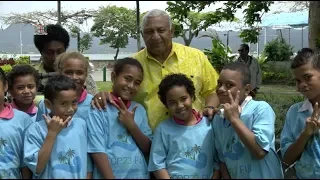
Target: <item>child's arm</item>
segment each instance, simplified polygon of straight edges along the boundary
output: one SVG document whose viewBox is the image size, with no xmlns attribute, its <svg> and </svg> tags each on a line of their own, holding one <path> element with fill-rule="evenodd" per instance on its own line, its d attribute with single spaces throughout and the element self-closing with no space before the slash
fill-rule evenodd
<svg viewBox="0 0 320 180">
<path fill-rule="evenodd" d="M 214 170 L 213 174 L 211 178 L 212 179 L 220 179 L 220 171 L 218 170 Z"/>
<path fill-rule="evenodd" d="M 137 144 L 139 148 L 142 152 L 143 154 L 148 155 L 150 151 L 151 143 L 150 139 L 143 133 L 135 122 L 134 117 L 136 109 L 140 106 L 136 105 L 132 110 L 133 111 L 129 111 L 121 99 L 122 98 L 119 98 L 120 104 L 120 106 L 114 103 L 113 105 L 119 110 L 119 114 L 118 118 L 120 122 L 124 125 L 133 138 Z"/>
<path fill-rule="evenodd" d="M 105 153 L 92 153 L 91 156 L 93 160 L 99 171 L 104 179 L 115 179 L 114 175 L 113 174 L 112 169 L 107 156 Z"/>
<path fill-rule="evenodd" d="M 290 108 L 286 116 L 285 124 L 281 133 L 281 148 L 283 159 L 284 162 L 289 166 L 299 159 L 304 150 L 307 145 L 308 141 L 312 136 L 314 132 L 318 132 L 319 126 L 317 125 L 320 111 L 318 107 L 318 104 L 316 102 L 312 116 L 306 119 L 306 126 L 297 139 L 294 138 L 290 129 L 290 124 L 289 124 L 292 119 L 296 119 L 296 117 L 292 117 L 292 111 L 295 110 Z"/>
<path fill-rule="evenodd" d="M 158 179 L 170 179 L 170 177 L 166 169 L 161 169 L 153 172 L 157 180 Z"/>
<path fill-rule="evenodd" d="M 87 172 L 87 179 L 92 179 L 92 172 Z"/>
<path fill-rule="evenodd" d="M 225 163 L 221 163 L 220 166 L 220 171 L 222 180 L 223 179 L 231 179 L 231 178 L 228 171 Z"/>
<path fill-rule="evenodd" d="M 32 171 L 27 167 L 22 167 L 21 170 L 22 179 L 32 179 Z"/>
<path fill-rule="evenodd" d="M 40 174 L 44 170 L 51 155 L 52 149 L 53 147 L 57 136 L 63 128 L 67 126 L 68 123 L 71 119 L 71 117 L 70 117 L 64 121 L 60 118 L 56 116 L 55 116 L 50 120 L 45 116 L 47 115 L 43 115 L 45 119 L 48 129 L 48 133 L 41 148 L 40 149 L 38 155 L 38 162 L 36 168 L 36 174 Z"/>
<path fill-rule="evenodd" d="M 142 152 L 143 154 L 148 155 L 149 155 L 150 151 L 151 143 L 150 139 L 144 134 L 142 132 L 136 124 L 134 123 L 131 127 L 129 126 L 127 130 L 131 135 L 137 144 L 139 148 Z"/>
</svg>

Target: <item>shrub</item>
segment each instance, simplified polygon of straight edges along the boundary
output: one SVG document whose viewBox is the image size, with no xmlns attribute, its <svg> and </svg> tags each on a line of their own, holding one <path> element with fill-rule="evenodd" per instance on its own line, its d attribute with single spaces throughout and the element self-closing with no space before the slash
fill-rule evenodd
<svg viewBox="0 0 320 180">
<path fill-rule="evenodd" d="M 213 66 L 217 71 L 218 72 L 220 72 L 224 65 L 225 65 L 235 60 L 236 55 L 231 55 L 232 51 L 230 48 L 230 47 L 225 46 L 221 40 L 219 38 L 217 34 L 213 34 L 215 35 L 206 35 L 212 38 L 212 48 L 210 49 L 204 49 L 204 54 L 207 55 L 208 59 Z"/>
<path fill-rule="evenodd" d="M 286 42 L 284 38 L 280 37 L 277 37 L 277 38 L 267 43 L 264 49 L 264 52 L 268 58 L 267 57 L 267 61 L 289 61 L 291 56 L 293 55 L 293 47 Z"/>
<path fill-rule="evenodd" d="M 280 135 L 285 121 L 285 117 L 287 112 L 291 105 L 304 100 L 304 98 L 302 95 L 292 94 L 285 94 L 267 93 L 258 93 L 257 95 L 257 99 L 265 101 L 270 104 L 270 105 L 273 109 L 276 115 L 275 130 L 275 134 L 276 138 L 280 138 Z"/>
</svg>

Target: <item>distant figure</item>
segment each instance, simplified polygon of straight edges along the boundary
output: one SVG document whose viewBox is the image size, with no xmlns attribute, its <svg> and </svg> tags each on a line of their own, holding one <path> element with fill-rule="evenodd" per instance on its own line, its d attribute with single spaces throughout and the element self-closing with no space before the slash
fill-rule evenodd
<svg viewBox="0 0 320 180">
<path fill-rule="evenodd" d="M 257 59 L 249 55 L 248 56 L 249 50 L 249 46 L 246 44 L 241 44 L 239 50 L 238 50 L 240 57 L 238 58 L 238 62 L 242 62 L 248 65 L 250 70 L 251 78 L 251 83 L 252 92 L 254 93 L 251 93 L 254 98 L 258 91 L 258 90 L 260 87 L 262 80 L 261 76 L 262 76 L 261 70 L 258 62 Z"/>
</svg>

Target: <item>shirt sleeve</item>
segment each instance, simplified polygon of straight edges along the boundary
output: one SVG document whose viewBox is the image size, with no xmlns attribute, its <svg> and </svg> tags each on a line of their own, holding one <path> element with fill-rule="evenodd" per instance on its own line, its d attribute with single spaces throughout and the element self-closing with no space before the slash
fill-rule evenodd
<svg viewBox="0 0 320 180">
<path fill-rule="evenodd" d="M 145 136 L 146 136 L 152 141 L 153 136 L 152 131 L 148 123 L 148 117 L 146 111 L 142 105 L 139 105 L 139 108 L 138 108 L 140 112 L 142 117 L 142 121 L 140 125 L 140 129 Z"/>
<path fill-rule="evenodd" d="M 27 130 L 29 127 L 33 122 L 31 118 L 31 117 L 26 114 L 24 115 L 26 115 L 24 119 L 23 118 L 24 128 L 23 132 L 22 137 L 25 137 Z M 24 149 L 24 142 L 22 142 L 22 146 L 20 154 L 21 156 L 20 155 L 21 159 L 20 164 L 21 164 L 21 168 L 27 166 L 24 162 L 23 157 L 25 156 L 23 155 Z"/>
<path fill-rule="evenodd" d="M 271 146 L 270 146 L 274 138 L 275 125 L 275 115 L 273 110 L 270 105 L 265 102 L 261 102 L 261 103 L 257 108 L 256 114 L 254 117 L 252 130 L 254 134 L 256 141 L 259 145 L 260 147 L 266 151 L 270 151 L 269 150 Z"/>
<path fill-rule="evenodd" d="M 39 120 L 43 119 L 43 114 L 48 114 L 50 110 L 45 107 L 44 100 L 41 100 L 38 104 L 38 109 L 36 117 L 36 121 L 41 121 Z"/>
<path fill-rule="evenodd" d="M 199 57 L 203 65 L 202 64 L 203 71 L 202 71 L 203 73 L 201 77 L 202 79 L 202 86 L 201 93 L 200 93 L 202 97 L 206 97 L 214 93 L 216 93 L 215 92 L 217 85 L 217 81 L 219 77 L 219 75 L 207 58 L 205 54 L 202 52 L 200 52 L 200 57 Z"/>
<path fill-rule="evenodd" d="M 166 168 L 166 161 L 167 151 L 165 147 L 165 143 L 163 135 L 160 126 L 158 126 L 155 131 L 152 144 L 151 147 L 150 156 L 149 160 L 148 171 L 151 172 Z"/>
<path fill-rule="evenodd" d="M 291 144 L 295 142 L 295 138 L 291 130 L 291 126 L 289 125 L 293 122 L 290 120 L 295 120 L 296 118 L 296 113 L 294 113 L 294 109 L 292 108 L 290 108 L 287 113 L 286 116 L 284 125 L 281 133 L 280 140 L 280 144 L 281 154 L 283 158 L 284 156 Z"/>
<path fill-rule="evenodd" d="M 24 156 L 23 160 L 24 162 L 33 173 L 35 176 L 39 176 L 41 173 L 40 174 L 36 174 L 36 169 L 38 161 L 38 154 L 43 143 L 44 139 L 41 138 L 38 128 L 38 124 L 34 123 L 27 129 L 24 139 Z"/>
<path fill-rule="evenodd" d="M 213 149 L 212 148 L 213 154 L 213 162 L 214 170 L 220 170 L 220 166 L 219 157 L 216 147 L 215 142 L 216 138 L 215 140 L 215 136 L 214 132 L 212 133 L 213 137 L 212 147 Z M 213 131 L 213 128 L 212 129 Z"/>
<path fill-rule="evenodd" d="M 217 124 L 216 122 L 218 121 L 217 117 L 219 116 L 215 116 L 213 120 L 212 121 L 213 136 L 214 142 L 213 141 L 214 145 L 216 154 L 215 158 L 216 158 L 215 160 L 220 164 L 221 162 L 224 163 L 224 159 L 223 152 L 221 146 L 221 145 L 218 134 L 219 133 L 218 131 Z"/>
<path fill-rule="evenodd" d="M 103 115 L 104 111 L 101 111 L 97 109 L 90 108 L 88 117 L 87 121 L 88 137 L 88 153 L 105 153 L 106 141 L 106 134 L 105 129 L 107 129 L 107 124 L 103 121 L 108 117 L 106 117 Z"/>
</svg>

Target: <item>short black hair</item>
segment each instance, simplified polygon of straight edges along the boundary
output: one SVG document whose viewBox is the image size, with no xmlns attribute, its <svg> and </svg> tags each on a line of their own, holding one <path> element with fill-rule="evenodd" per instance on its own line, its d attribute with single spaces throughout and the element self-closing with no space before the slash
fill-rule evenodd
<svg viewBox="0 0 320 180">
<path fill-rule="evenodd" d="M 67 76 L 63 75 L 57 75 L 48 79 L 48 80 L 44 88 L 44 98 L 47 99 L 52 102 L 56 97 L 59 92 L 68 90 L 72 90 L 76 91 L 76 85 L 74 81 L 72 79 Z"/>
<path fill-rule="evenodd" d="M 161 82 L 159 85 L 159 88 L 158 95 L 162 103 L 166 106 L 167 106 L 166 102 L 166 98 L 167 92 L 175 86 L 184 86 L 186 89 L 188 93 L 192 98 L 194 101 L 195 97 L 195 87 L 192 80 L 188 78 L 185 74 L 177 73 L 175 74 L 170 74 L 166 76 L 165 77 Z"/>
<path fill-rule="evenodd" d="M 248 51 L 249 51 L 249 47 L 248 44 L 241 44 L 240 47 L 243 46 L 245 50 L 246 49 Z"/>
<path fill-rule="evenodd" d="M 143 68 L 141 64 L 138 60 L 135 59 L 130 57 L 128 57 L 121 59 L 117 60 L 114 66 L 113 70 L 117 76 L 118 75 L 123 71 L 123 70 L 126 65 L 130 65 L 138 67 L 141 71 L 143 74 Z"/>
<path fill-rule="evenodd" d="M 297 54 L 299 54 L 305 57 L 305 58 L 312 57 L 310 56 L 314 55 L 314 51 L 310 48 L 301 48 L 303 49 L 299 50 Z"/>
<path fill-rule="evenodd" d="M 45 44 L 46 44 L 52 41 L 58 41 L 63 43 L 66 49 L 69 47 L 70 37 L 67 31 L 60 25 L 54 24 L 50 24 L 45 27 L 45 28 L 47 35 L 34 35 L 34 43 L 36 47 L 40 53 L 43 51 Z"/>
<path fill-rule="evenodd" d="M 242 83 L 244 86 L 251 83 L 251 77 L 250 70 L 247 64 L 243 63 L 244 62 L 240 62 L 236 61 L 238 62 L 232 62 L 228 64 L 227 64 L 221 69 L 224 70 L 230 70 L 240 72 L 242 75 L 243 76 Z"/>
<path fill-rule="evenodd" d="M 308 53 L 298 53 L 293 59 L 291 63 L 291 69 L 295 69 L 310 62 L 311 62 L 314 68 L 318 70 L 320 70 L 320 54 L 310 54 L 310 52 Z"/>
<path fill-rule="evenodd" d="M 32 75 L 34 78 L 36 85 L 37 89 L 39 87 L 40 81 L 39 75 L 36 69 L 31 66 L 32 65 L 26 64 L 19 64 L 14 66 L 13 66 L 12 70 L 7 74 L 8 84 L 8 88 L 11 89 L 12 89 L 16 78 L 22 76 Z"/>
</svg>

